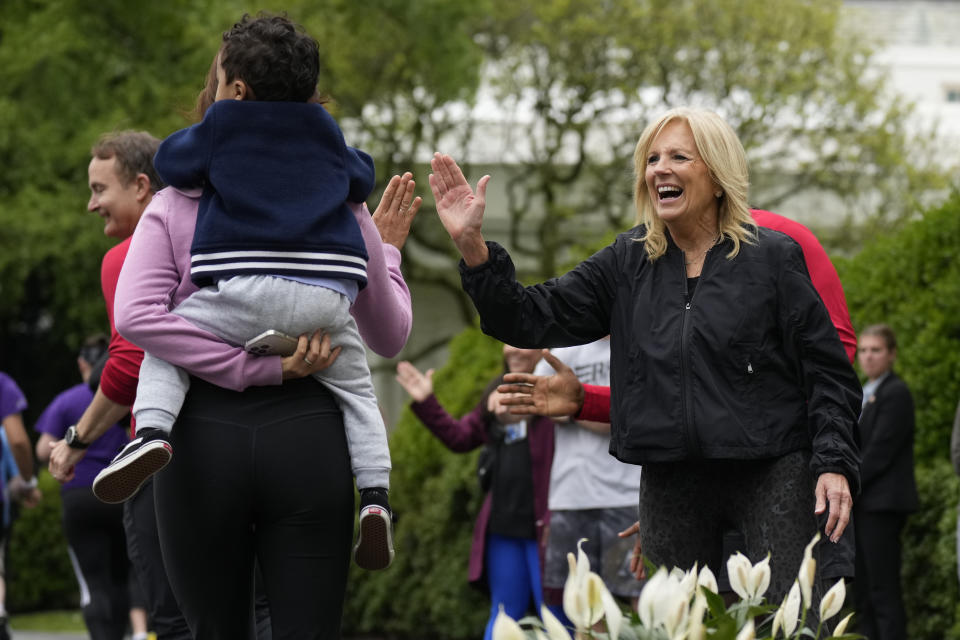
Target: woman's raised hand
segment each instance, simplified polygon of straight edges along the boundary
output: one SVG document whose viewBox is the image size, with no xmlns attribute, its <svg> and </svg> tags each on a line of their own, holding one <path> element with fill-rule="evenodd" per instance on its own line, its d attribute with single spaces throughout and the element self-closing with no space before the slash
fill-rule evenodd
<svg viewBox="0 0 960 640">
<path fill-rule="evenodd" d="M 421 205 L 423 199 L 418 196 L 414 197 L 415 185 L 411 172 L 407 172 L 400 176 L 395 176 L 390 180 L 372 217 L 384 243 L 393 245 L 398 249 L 402 249 L 409 233 L 411 224 Z"/>
<path fill-rule="evenodd" d="M 408 392 L 415 402 L 421 402 L 428 398 L 433 392 L 432 381 L 433 369 L 428 370 L 426 374 L 422 373 L 408 361 L 400 361 L 397 366 L 397 374 L 396 379 L 403 388 Z"/>
<path fill-rule="evenodd" d="M 483 176 L 478 182 L 476 192 L 471 189 L 460 168 L 452 157 L 436 152 L 431 161 L 432 172 L 429 176 L 429 183 L 436 201 L 437 211 L 443 225 L 460 252 L 468 266 L 477 266 L 487 261 L 488 251 L 481 233 L 481 228 L 485 205 L 485 193 L 489 175 Z"/>
</svg>

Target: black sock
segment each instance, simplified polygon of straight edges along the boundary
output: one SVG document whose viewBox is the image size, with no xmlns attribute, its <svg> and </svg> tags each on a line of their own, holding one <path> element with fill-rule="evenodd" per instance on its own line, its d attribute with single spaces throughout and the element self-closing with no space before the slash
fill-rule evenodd
<svg viewBox="0 0 960 640">
<path fill-rule="evenodd" d="M 371 487 L 360 490 L 360 510 L 371 505 L 375 505 L 384 507 L 388 510 L 390 509 L 388 497 L 388 490 L 380 487 Z"/>
</svg>

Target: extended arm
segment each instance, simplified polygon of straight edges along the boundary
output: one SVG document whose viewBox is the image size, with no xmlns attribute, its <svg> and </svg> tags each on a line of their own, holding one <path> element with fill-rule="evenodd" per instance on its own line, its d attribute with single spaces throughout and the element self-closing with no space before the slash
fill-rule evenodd
<svg viewBox="0 0 960 640">
<path fill-rule="evenodd" d="M 101 436 L 128 413 L 129 405 L 117 403 L 106 396 L 101 386 L 96 392 L 93 399 L 76 425 L 78 436 L 81 442 L 90 444 Z M 84 449 L 69 448 L 64 440 L 51 442 L 52 447 L 49 458 L 49 469 L 54 478 L 61 482 L 67 482 L 73 478 L 75 466 L 83 457 L 85 453 Z"/>
<path fill-rule="evenodd" d="M 400 271 L 401 254 L 398 247 L 385 241 L 387 236 L 402 244 L 419 204 L 415 208 L 408 199 L 405 209 L 400 198 L 394 202 L 394 193 L 400 186 L 400 178 L 395 177 L 385 191 L 376 213 L 371 217 L 366 206 L 355 206 L 355 212 L 365 242 L 368 255 L 367 272 L 368 284 L 359 294 L 351 310 L 361 335 L 367 345 L 377 354 L 387 358 L 395 357 L 406 343 L 412 328 L 412 308 L 410 292 Z M 406 173 L 402 194 L 412 182 Z M 386 231 L 383 239 L 377 225 L 378 220 Z M 397 223 L 404 227 L 406 231 L 396 229 Z"/>
<path fill-rule="evenodd" d="M 416 369 L 411 363 L 404 361 L 397 364 L 397 380 L 413 399 L 411 409 L 426 427 L 446 446 L 453 452 L 467 452 L 480 446 L 487 441 L 485 414 L 485 408 L 479 404 L 471 413 L 458 420 L 452 417 L 442 406 L 433 394 L 432 379 L 432 369 L 425 374 Z"/>
</svg>

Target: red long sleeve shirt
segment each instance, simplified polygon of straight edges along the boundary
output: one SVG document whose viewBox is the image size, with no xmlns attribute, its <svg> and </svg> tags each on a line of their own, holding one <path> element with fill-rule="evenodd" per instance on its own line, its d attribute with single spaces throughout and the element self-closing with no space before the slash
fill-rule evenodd
<svg viewBox="0 0 960 640">
<path fill-rule="evenodd" d="M 129 406 L 133 404 L 136 397 L 139 370 L 144 354 L 143 350 L 123 338 L 117 331 L 114 321 L 114 302 L 118 279 L 132 239 L 128 238 L 109 250 L 104 256 L 101 269 L 101 285 L 109 321 L 111 334 L 109 346 L 109 356 L 103 370 L 100 381 L 100 389 L 107 398 L 118 404 Z"/>
</svg>

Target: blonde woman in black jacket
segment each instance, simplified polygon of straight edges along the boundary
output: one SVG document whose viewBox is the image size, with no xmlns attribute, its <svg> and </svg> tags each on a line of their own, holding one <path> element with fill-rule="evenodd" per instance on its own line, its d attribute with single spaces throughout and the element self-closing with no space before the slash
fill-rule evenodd
<svg viewBox="0 0 960 640">
<path fill-rule="evenodd" d="M 748 175 L 745 154 L 733 130 L 718 115 L 704 110 L 674 109 L 645 128 L 635 151 L 636 197 L 639 225 L 560 278 L 527 288 L 517 283 L 512 262 L 501 246 L 483 241 L 481 228 L 488 177 L 481 178 L 474 193 L 451 157 L 436 154 L 430 179 L 441 220 L 462 255 L 462 283 L 479 310 L 484 331 L 508 343 L 530 348 L 578 345 L 611 334 L 611 453 L 622 461 L 644 465 L 639 498 L 642 550 L 654 563 L 689 568 L 696 562 L 719 569 L 723 528 L 729 524 L 744 532 L 747 555 L 756 563 L 772 552 L 770 597 L 777 601 L 791 587 L 805 547 L 818 528 L 816 514 L 825 514 L 824 532 L 835 542 L 843 533 L 859 483 L 857 446 L 852 435 L 860 405 L 860 385 L 806 269 L 800 247 L 784 234 L 755 227 L 747 206 Z"/>
</svg>

